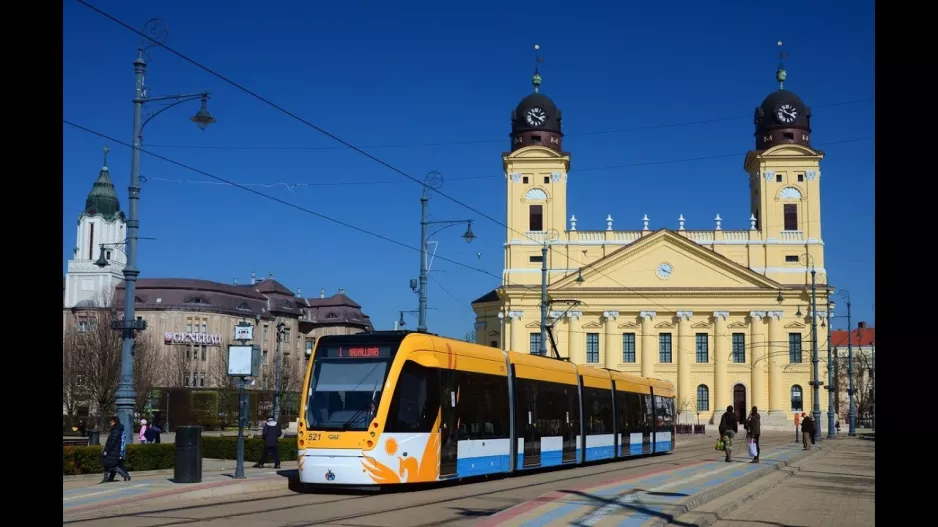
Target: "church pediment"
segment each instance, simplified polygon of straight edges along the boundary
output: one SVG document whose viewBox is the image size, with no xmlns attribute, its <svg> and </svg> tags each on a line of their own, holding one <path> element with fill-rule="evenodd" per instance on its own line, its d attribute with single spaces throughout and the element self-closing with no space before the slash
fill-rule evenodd
<svg viewBox="0 0 938 527">
<path fill-rule="evenodd" d="M 601 328 L 604 326 L 598 322 L 594 321 L 587 323 L 582 326 L 583 329 L 592 329 Z"/>
<path fill-rule="evenodd" d="M 636 328 L 640 326 L 634 322 L 629 321 L 621 323 L 616 327 L 621 328 Z"/>
<path fill-rule="evenodd" d="M 540 326 L 540 322 L 538 321 L 533 321 L 528 323 L 523 327 L 532 329 L 535 328 L 539 328 Z"/>
<path fill-rule="evenodd" d="M 732 329 L 739 328 L 747 328 L 748 326 L 745 322 L 741 321 L 737 321 L 727 325 L 727 328 L 734 328 Z"/>
<path fill-rule="evenodd" d="M 653 326 L 656 328 L 673 328 L 675 327 L 673 323 L 669 322 L 662 322 Z"/>
<path fill-rule="evenodd" d="M 786 328 L 804 328 L 807 326 L 806 325 L 800 322 L 790 322 L 783 327 Z"/>
<path fill-rule="evenodd" d="M 705 322 L 701 321 L 694 324 L 690 327 L 697 329 L 702 329 L 709 328 L 711 325 L 707 322 Z"/>
<path fill-rule="evenodd" d="M 721 289 L 756 288 L 777 291 L 786 287 L 686 238 L 669 230 L 659 230 L 611 253 L 605 257 L 581 269 L 584 283 L 576 283 L 577 273 L 571 273 L 559 281 L 555 287 L 559 290 L 572 290 L 588 288 L 616 289 L 626 287 L 633 289 L 660 289 L 664 288 L 683 289 Z"/>
</svg>

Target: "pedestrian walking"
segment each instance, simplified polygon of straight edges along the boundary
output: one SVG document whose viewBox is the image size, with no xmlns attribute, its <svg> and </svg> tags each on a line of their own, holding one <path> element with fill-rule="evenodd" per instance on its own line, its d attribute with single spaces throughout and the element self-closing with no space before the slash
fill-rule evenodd
<svg viewBox="0 0 938 527">
<path fill-rule="evenodd" d="M 746 428 L 755 446 L 755 453 L 753 455 L 752 463 L 759 463 L 759 457 L 761 453 L 761 449 L 759 444 L 759 440 L 761 435 L 761 417 L 756 406 L 753 406 L 750 414 L 747 420 L 747 424 Z"/>
<path fill-rule="evenodd" d="M 802 413 L 802 441 L 804 450 L 809 451 L 811 450 L 812 440 L 814 436 L 816 428 L 816 424 L 812 416 Z"/>
<path fill-rule="evenodd" d="M 158 444 L 162 441 L 160 437 L 162 429 L 161 415 L 157 414 L 152 417 L 149 427 L 148 432 L 152 433 L 150 442 Z"/>
<path fill-rule="evenodd" d="M 131 477 L 124 466 L 124 462 L 126 442 L 123 426 L 115 415 L 109 419 L 110 427 L 110 431 L 102 452 L 102 465 L 104 468 L 104 475 L 102 483 L 114 480 L 116 473 L 120 473 L 124 481 L 130 481 Z"/>
<path fill-rule="evenodd" d="M 151 442 L 147 434 L 149 428 L 147 425 L 148 423 L 146 419 L 140 419 L 140 428 L 139 432 L 138 439 L 141 443 L 147 443 Z"/>
<path fill-rule="evenodd" d="M 725 458 L 725 462 L 731 462 L 732 451 L 733 447 L 733 439 L 738 431 L 738 420 L 731 404 L 727 408 L 721 419 L 718 429 L 724 445 Z"/>
<path fill-rule="evenodd" d="M 272 455 L 275 469 L 280 468 L 279 445 L 278 439 L 282 436 L 282 431 L 279 425 L 273 416 L 269 416 L 262 430 L 262 438 L 264 441 L 264 449 L 260 461 L 253 466 L 256 468 L 263 468 L 269 454 Z"/>
</svg>

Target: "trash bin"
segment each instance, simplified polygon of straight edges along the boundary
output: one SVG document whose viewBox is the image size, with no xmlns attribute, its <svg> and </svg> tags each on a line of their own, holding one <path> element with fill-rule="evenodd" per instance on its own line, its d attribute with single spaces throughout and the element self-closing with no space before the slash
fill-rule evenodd
<svg viewBox="0 0 938 527">
<path fill-rule="evenodd" d="M 199 483 L 202 479 L 201 431 L 201 426 L 180 426 L 175 429 L 175 450 L 174 483 Z"/>
<path fill-rule="evenodd" d="M 97 430 L 90 430 L 86 433 L 88 433 L 89 442 L 87 443 L 90 445 L 100 445 L 100 432 Z"/>
</svg>

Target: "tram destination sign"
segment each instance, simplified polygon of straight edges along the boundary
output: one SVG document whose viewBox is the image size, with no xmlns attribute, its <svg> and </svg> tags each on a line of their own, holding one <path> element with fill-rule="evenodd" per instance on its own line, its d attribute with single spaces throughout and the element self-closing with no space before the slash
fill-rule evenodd
<svg viewBox="0 0 938 527">
<path fill-rule="evenodd" d="M 391 358 L 391 348 L 387 346 L 355 345 L 351 346 L 347 346 L 327 347 L 319 350 L 318 354 L 324 358 L 337 359 L 364 359 L 387 358 Z"/>
</svg>

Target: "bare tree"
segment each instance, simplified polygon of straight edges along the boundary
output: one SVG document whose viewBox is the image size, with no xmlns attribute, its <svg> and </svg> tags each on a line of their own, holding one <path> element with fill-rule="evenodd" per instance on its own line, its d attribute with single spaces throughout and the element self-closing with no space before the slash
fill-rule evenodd
<svg viewBox="0 0 938 527">
<path fill-rule="evenodd" d="M 84 324 L 72 328 L 68 340 L 73 341 L 72 351 L 73 367 L 82 372 L 82 376 L 88 397 L 96 403 L 99 415 L 110 415 L 114 413 L 116 392 L 120 376 L 122 338 L 120 332 L 112 330 L 110 326 L 111 321 L 117 319 L 116 311 L 109 307 L 95 307 L 83 311 Z"/>
<path fill-rule="evenodd" d="M 84 378 L 81 363 L 76 352 L 76 340 L 77 328 L 67 328 L 63 338 L 63 372 L 63 410 L 70 416 L 74 416 L 82 403 L 88 403 L 88 394 L 84 382 Z"/>
<path fill-rule="evenodd" d="M 471 343 L 476 343 L 476 332 L 474 331 L 467 331 L 464 337 L 464 341 Z"/>
<path fill-rule="evenodd" d="M 158 354 L 158 350 L 152 339 L 152 334 L 145 332 L 137 334 L 133 351 L 134 375 L 134 385 L 136 410 L 141 411 L 146 407 L 151 390 L 159 384 L 161 373 L 161 358 Z"/>
<path fill-rule="evenodd" d="M 160 360 L 161 365 L 160 370 L 159 383 L 164 387 L 180 387 L 185 385 L 186 378 L 191 374 L 192 366 L 191 349 L 186 345 L 179 345 L 177 346 L 170 346 L 168 351 Z"/>
<path fill-rule="evenodd" d="M 114 291 L 103 290 L 92 305 L 75 313 L 82 322 L 72 324 L 64 337 L 65 347 L 63 359 L 64 369 L 71 372 L 62 375 L 71 375 L 72 389 L 67 382 L 63 382 L 63 392 L 70 392 L 80 384 L 80 390 L 65 397 L 79 395 L 96 403 L 99 415 L 109 415 L 114 413 L 116 404 L 116 393 L 120 379 L 123 334 L 111 328 L 111 323 L 121 319 L 118 309 L 112 302 Z M 146 332 L 138 333 L 134 353 L 134 384 L 137 395 L 137 408 L 141 408 L 156 380 L 157 370 L 155 348 Z"/>
<path fill-rule="evenodd" d="M 854 351 L 854 400 L 857 418 L 861 418 L 872 413 L 872 406 L 873 402 L 872 391 L 873 374 L 872 369 L 872 356 L 867 350 L 856 347 Z M 847 353 L 842 353 L 838 359 L 839 361 L 837 371 L 836 386 L 841 397 L 845 399 L 840 406 L 840 418 L 846 421 L 849 417 L 849 397 L 847 393 L 849 386 L 849 367 Z"/>
<path fill-rule="evenodd" d="M 693 407 L 695 410 L 694 401 L 688 397 L 684 397 L 679 400 L 677 405 L 678 417 L 679 420 L 683 418 L 686 414 L 686 412 L 690 412 Z"/>
</svg>

